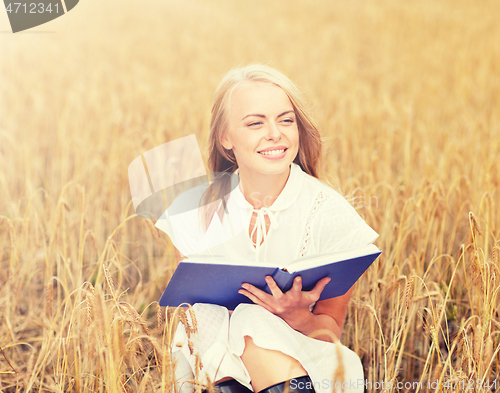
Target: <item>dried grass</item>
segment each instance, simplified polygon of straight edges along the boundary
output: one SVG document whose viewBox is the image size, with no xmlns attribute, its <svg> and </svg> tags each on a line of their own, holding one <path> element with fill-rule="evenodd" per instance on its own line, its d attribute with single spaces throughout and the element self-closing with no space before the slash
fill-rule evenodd
<svg viewBox="0 0 500 393">
<path fill-rule="evenodd" d="M 171 242 L 149 222 L 133 214 L 126 166 L 142 153 L 169 140 L 195 133 L 205 156 L 211 98 L 222 73 L 239 64 L 270 61 L 308 92 L 324 138 L 325 158 L 324 179 L 343 195 L 356 197 L 354 206 L 380 235 L 377 243 L 384 253 L 364 275 L 354 291 L 341 341 L 361 356 L 367 381 L 422 381 L 439 379 L 442 392 L 461 391 L 444 386 L 447 378 L 499 380 L 500 322 L 500 219 L 498 197 L 500 190 L 500 70 L 498 2 L 486 0 L 479 6 L 464 0 L 432 2 L 386 0 L 367 2 L 294 1 L 284 8 L 280 2 L 180 2 L 151 0 L 146 7 L 125 7 L 115 0 L 99 3 L 99 12 L 91 5 L 79 5 L 68 15 L 50 22 L 57 34 L 2 35 L 0 139 L 0 267 L 0 392 L 176 392 L 171 342 L 177 322 L 183 323 L 190 337 L 199 328 L 193 310 L 162 310 L 156 302 L 176 266 Z M 194 385 L 198 391 L 214 387 L 199 383 L 201 361 L 198 357 Z"/>
</svg>

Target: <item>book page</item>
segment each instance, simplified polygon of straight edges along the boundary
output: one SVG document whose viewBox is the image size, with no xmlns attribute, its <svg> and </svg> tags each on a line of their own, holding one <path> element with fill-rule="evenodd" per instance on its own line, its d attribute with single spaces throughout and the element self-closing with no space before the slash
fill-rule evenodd
<svg viewBox="0 0 500 393">
<path fill-rule="evenodd" d="M 256 266 L 271 267 L 267 264 L 259 264 L 252 261 L 245 260 L 241 259 L 228 258 L 227 256 L 223 255 L 209 255 L 205 256 L 201 255 L 193 255 L 193 256 L 183 261 L 183 262 L 196 263 L 202 263 L 206 264 L 207 263 L 223 265 L 251 266 Z"/>
<path fill-rule="evenodd" d="M 224 265 L 256 266 L 267 267 L 277 267 L 290 273 L 315 267 L 330 264 L 336 262 L 376 253 L 380 251 L 377 246 L 373 244 L 364 246 L 350 249 L 332 253 L 327 253 L 317 254 L 297 259 L 291 262 L 285 266 L 281 265 L 271 265 L 268 263 L 258 263 L 241 259 L 226 258 L 228 256 L 220 255 L 195 255 L 181 262 L 198 263 L 210 263 Z"/>
<path fill-rule="evenodd" d="M 297 259 L 293 261 L 288 265 L 286 267 L 289 272 L 293 272 L 315 267 L 329 264 L 349 259 L 357 258 L 362 256 L 376 253 L 380 251 L 377 246 L 373 244 L 332 253 L 328 253 L 318 254 Z"/>
</svg>

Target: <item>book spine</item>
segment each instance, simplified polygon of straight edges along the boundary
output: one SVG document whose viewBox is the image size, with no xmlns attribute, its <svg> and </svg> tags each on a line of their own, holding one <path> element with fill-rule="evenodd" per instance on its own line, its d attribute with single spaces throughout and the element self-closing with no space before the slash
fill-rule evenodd
<svg viewBox="0 0 500 393">
<path fill-rule="evenodd" d="M 276 283 L 280 288 L 282 291 L 286 291 L 291 287 L 294 276 L 294 275 L 290 273 L 277 268 L 273 275 L 273 278 Z"/>
</svg>

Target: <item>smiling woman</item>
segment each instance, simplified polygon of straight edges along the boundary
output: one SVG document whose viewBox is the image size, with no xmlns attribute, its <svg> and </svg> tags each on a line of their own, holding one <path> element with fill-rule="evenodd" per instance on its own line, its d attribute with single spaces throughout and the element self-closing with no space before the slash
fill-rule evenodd
<svg viewBox="0 0 500 393">
<path fill-rule="evenodd" d="M 209 167 L 211 171 L 230 175 L 216 177 L 202 199 L 198 212 L 169 220 L 168 213 L 155 224 L 169 234 L 179 253 L 201 256 L 217 255 L 246 263 L 263 262 L 272 266 L 283 266 L 298 257 L 340 250 L 372 243 L 379 236 L 362 219 L 344 198 L 317 178 L 321 155 L 320 135 L 314 122 L 306 112 L 300 93 L 290 80 L 273 68 L 260 64 L 232 70 L 224 77 L 215 93 L 209 141 Z M 317 301 L 329 278 L 321 279 L 311 291 L 303 291 L 300 278 L 295 281 L 291 290 L 284 294 L 269 276 L 266 281 L 271 293 L 265 292 L 245 282 L 239 292 L 255 304 L 240 304 L 233 312 L 217 305 L 198 303 L 193 306 L 198 328 L 197 333 L 186 332 L 184 325 L 180 324 L 173 341 L 184 345 L 172 349 L 181 352 L 179 370 L 184 362 L 187 372 L 186 379 L 202 364 L 201 382 L 214 381 L 221 392 L 280 392 L 290 384 L 290 392 L 332 392 L 334 375 L 340 376 L 345 391 L 363 391 L 363 371 L 359 357 L 355 353 L 338 343 L 346 317 L 347 307 L 353 288 L 341 297 Z M 207 242 L 228 233 L 233 233 L 226 242 Z M 236 177 L 240 185 L 232 189 L 228 186 Z M 343 218 L 324 220 L 325 216 Z M 243 231 L 233 231 L 236 226 Z"/>
</svg>

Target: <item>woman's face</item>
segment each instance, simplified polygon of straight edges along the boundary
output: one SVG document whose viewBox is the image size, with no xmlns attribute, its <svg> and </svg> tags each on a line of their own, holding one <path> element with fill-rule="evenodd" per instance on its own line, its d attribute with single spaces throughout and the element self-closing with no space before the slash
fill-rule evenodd
<svg viewBox="0 0 500 393">
<path fill-rule="evenodd" d="M 279 87 L 270 83 L 249 81 L 237 86 L 233 91 L 228 106 L 228 128 L 220 140 L 225 149 L 232 149 L 241 172 L 253 176 L 260 174 L 277 174 L 287 171 L 297 154 L 299 146 L 299 132 L 293 107 L 286 93 Z"/>
</svg>

